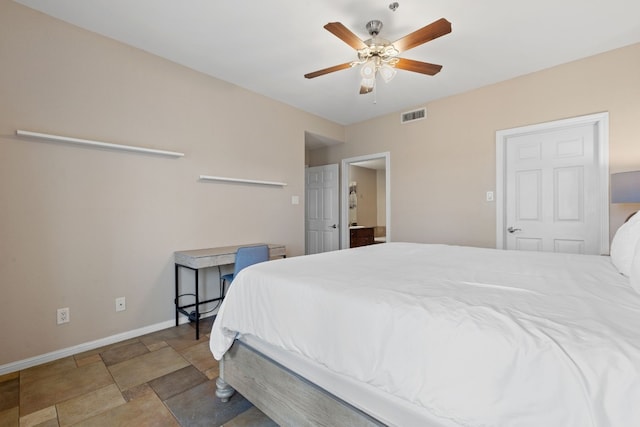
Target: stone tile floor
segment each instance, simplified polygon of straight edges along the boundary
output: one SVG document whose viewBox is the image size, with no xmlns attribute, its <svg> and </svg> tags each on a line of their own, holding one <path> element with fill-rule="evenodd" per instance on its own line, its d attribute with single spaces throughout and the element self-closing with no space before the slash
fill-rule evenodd
<svg viewBox="0 0 640 427">
<path fill-rule="evenodd" d="M 218 375 L 218 364 L 210 353 L 207 332 L 211 329 L 212 317 L 201 321 L 201 338 L 196 340 L 193 326 L 189 324 L 167 329 L 6 375 L 0 376 L 0 426 L 40 427 L 63 426 L 179 426 L 273 427 L 277 425 L 240 395 L 236 393 L 228 403 L 222 404 L 215 396 L 215 380 Z"/>
</svg>

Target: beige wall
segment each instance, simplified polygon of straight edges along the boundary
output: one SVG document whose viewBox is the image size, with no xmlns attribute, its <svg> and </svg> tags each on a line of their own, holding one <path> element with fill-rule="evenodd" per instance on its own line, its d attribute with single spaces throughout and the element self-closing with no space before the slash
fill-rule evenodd
<svg viewBox="0 0 640 427">
<path fill-rule="evenodd" d="M 400 125 L 399 112 L 351 126 L 346 129 L 346 143 L 310 152 L 309 159 L 311 165 L 337 162 L 341 159 L 386 151 L 390 151 L 391 213 L 392 239 L 396 241 L 437 242 L 495 247 L 495 203 L 485 201 L 485 191 L 495 190 L 495 131 L 504 129 L 606 111 L 610 113 L 610 173 L 640 169 L 640 43 L 599 55 L 429 103 L 426 120 Z M 612 205 L 610 223 L 612 235 L 629 211 L 640 206 Z"/>
<path fill-rule="evenodd" d="M 119 43 L 69 25 L 9 1 L 1 1 L 0 6 L 0 275 L 2 290 L 0 317 L 0 365 L 173 319 L 173 251 L 259 241 L 286 243 L 289 256 L 304 253 L 304 204 L 291 205 L 292 195 L 304 196 L 304 131 L 341 139 L 345 128 Z M 116 143 L 184 152 L 186 157 L 177 159 L 21 139 L 15 136 L 16 128 Z M 288 182 L 285 188 L 198 182 L 199 174 Z M 70 324 L 56 326 L 56 308 L 70 307 Z M 127 311 L 115 314 L 114 297 L 127 298 Z M 206 279 L 217 286 L 211 272 Z"/>
<path fill-rule="evenodd" d="M 357 195 L 358 199 L 357 210 L 357 224 L 363 226 L 373 226 L 377 225 L 377 194 L 376 171 L 373 169 L 351 165 L 349 174 L 350 182 L 357 182 Z"/>
</svg>

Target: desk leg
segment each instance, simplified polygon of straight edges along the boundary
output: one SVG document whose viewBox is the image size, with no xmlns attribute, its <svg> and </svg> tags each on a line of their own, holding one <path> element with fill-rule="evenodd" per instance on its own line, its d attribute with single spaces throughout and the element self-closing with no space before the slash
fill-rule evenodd
<svg viewBox="0 0 640 427">
<path fill-rule="evenodd" d="M 199 283 L 198 279 L 199 275 L 199 271 L 197 268 L 194 273 L 195 273 L 195 312 L 196 334 L 196 340 L 199 340 Z"/>
<path fill-rule="evenodd" d="M 179 321 L 179 314 L 178 305 L 179 307 L 178 294 L 179 290 L 178 289 L 179 265 L 175 263 L 175 297 L 174 301 L 175 305 L 175 325 L 177 328 Z"/>
</svg>

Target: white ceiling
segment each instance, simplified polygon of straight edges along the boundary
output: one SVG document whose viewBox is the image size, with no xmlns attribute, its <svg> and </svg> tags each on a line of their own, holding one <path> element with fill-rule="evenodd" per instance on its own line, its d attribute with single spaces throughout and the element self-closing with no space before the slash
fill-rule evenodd
<svg viewBox="0 0 640 427">
<path fill-rule="evenodd" d="M 640 0 L 542 0 L 530 1 L 498 0 L 398 0 L 400 6 L 394 13 L 388 7 L 392 0 L 127 0 L 14 0 L 20 3 L 81 27 L 88 29 L 341 124 L 351 124 L 389 113 L 405 111 L 437 99 L 640 41 Z M 380 36 L 393 41 L 442 17 L 452 22 L 452 33 L 403 53 L 401 57 L 444 65 L 442 71 L 433 77 L 401 70 L 390 84 L 379 81 L 375 94 L 359 95 L 358 69 L 347 69 L 309 80 L 303 74 L 356 59 L 353 49 L 323 28 L 326 23 L 340 21 L 363 39 L 369 38 L 364 26 L 370 19 L 379 19 L 385 24 Z"/>
</svg>

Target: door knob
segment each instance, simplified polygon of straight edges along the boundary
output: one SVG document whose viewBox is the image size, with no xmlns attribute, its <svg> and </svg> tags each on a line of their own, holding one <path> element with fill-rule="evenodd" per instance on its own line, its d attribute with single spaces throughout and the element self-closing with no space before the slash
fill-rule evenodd
<svg viewBox="0 0 640 427">
<path fill-rule="evenodd" d="M 522 229 L 518 228 L 514 228 L 510 226 L 507 230 L 509 233 L 513 233 L 517 231 L 522 231 Z"/>
<path fill-rule="evenodd" d="M 334 224 L 328 227 L 331 228 L 336 229 L 337 228 L 337 224 Z"/>
</svg>

